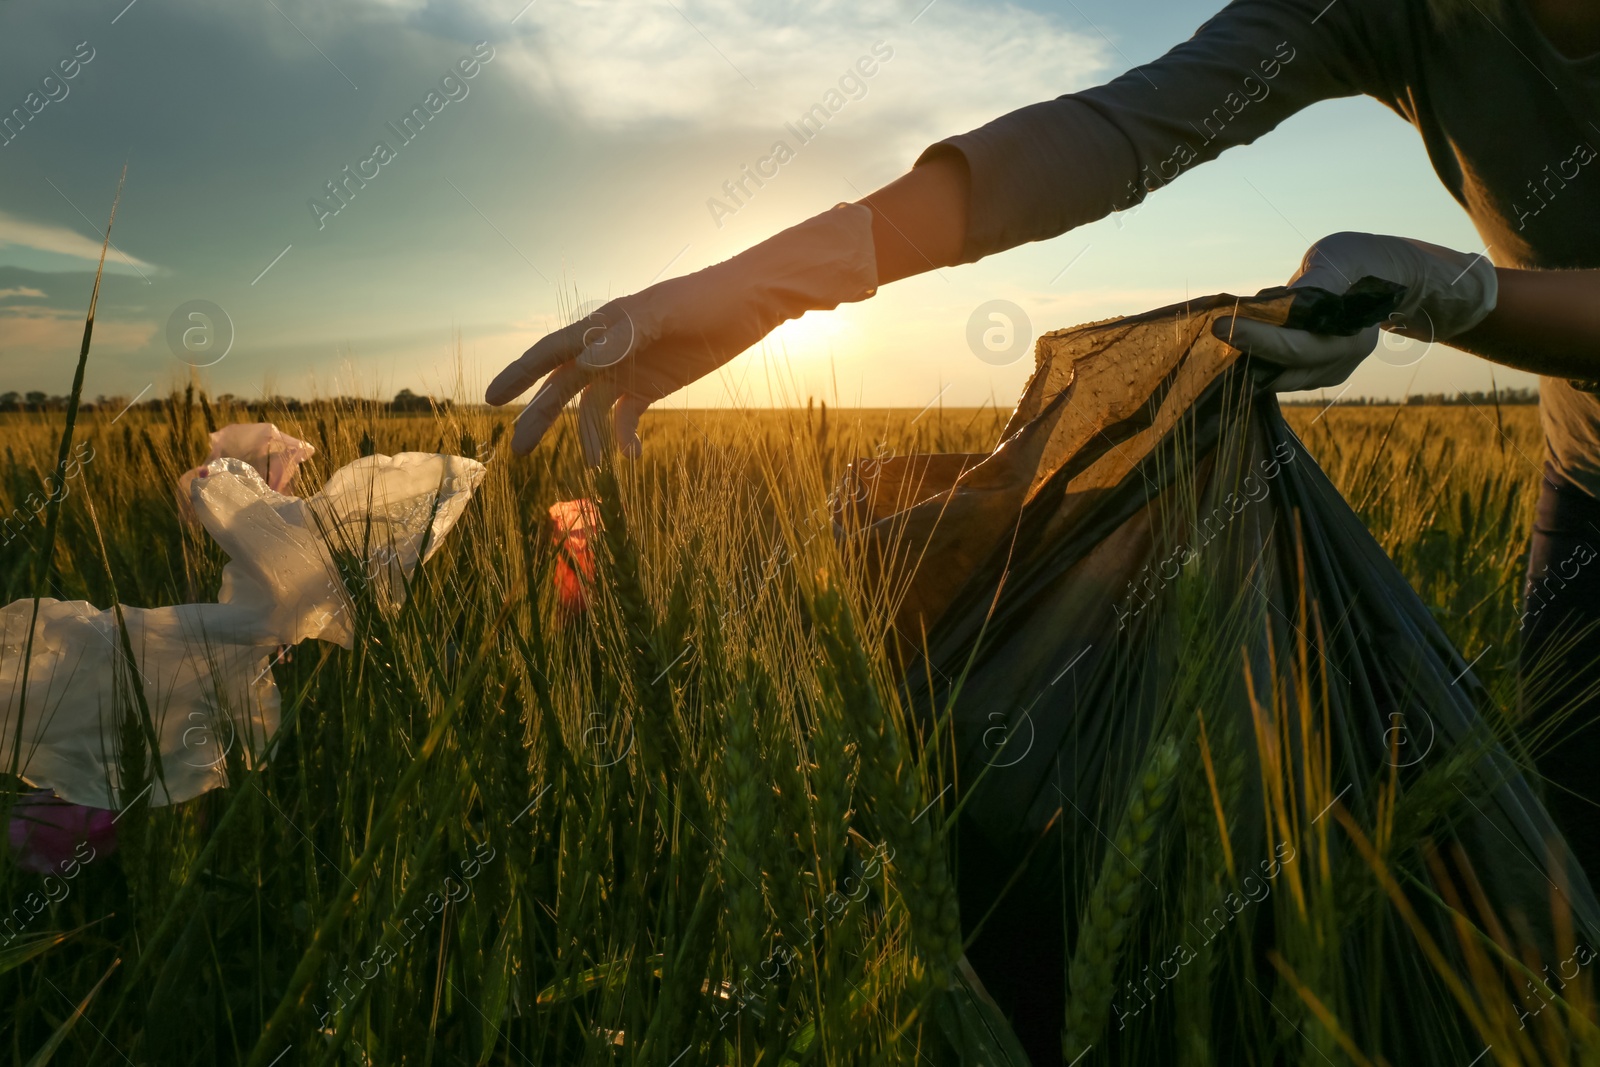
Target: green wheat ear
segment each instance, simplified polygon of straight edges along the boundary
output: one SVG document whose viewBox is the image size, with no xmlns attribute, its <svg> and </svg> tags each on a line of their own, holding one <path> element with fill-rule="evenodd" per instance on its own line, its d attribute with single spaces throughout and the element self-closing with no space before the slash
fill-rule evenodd
<svg viewBox="0 0 1600 1067">
<path fill-rule="evenodd" d="M 761 852 L 766 832 L 762 806 L 772 801 L 764 795 L 753 703 L 746 688 L 742 688 L 728 707 L 724 753 L 726 808 L 722 863 L 722 880 L 727 909 L 735 975 L 755 966 L 761 960 L 765 929 L 761 882 Z"/>
<path fill-rule="evenodd" d="M 1083 1055 L 1101 1036 L 1109 1010 L 1123 945 L 1135 921 L 1143 878 L 1142 867 L 1155 853 L 1156 838 L 1161 829 L 1178 762 L 1179 748 L 1177 739 L 1169 734 L 1155 747 L 1125 810 L 1111 849 L 1106 855 L 1080 925 L 1080 934 L 1069 969 L 1069 990 L 1063 1048 L 1069 1062 Z"/>
<path fill-rule="evenodd" d="M 811 773 L 816 795 L 815 842 L 819 872 L 824 879 L 830 879 L 838 873 L 843 860 L 852 806 L 854 749 L 838 716 L 838 709 L 825 706 L 819 708 L 815 738 L 816 763 Z"/>
<path fill-rule="evenodd" d="M 797 753 L 783 751 L 780 747 L 765 764 L 775 782 L 767 792 L 768 807 L 762 812 L 773 817 L 763 829 L 761 842 L 766 860 L 761 876 L 781 935 L 797 948 L 808 950 L 812 947 L 805 919 L 809 910 L 806 900 L 804 873 L 812 835 L 812 807 Z"/>
<path fill-rule="evenodd" d="M 1244 767 L 1231 716 L 1220 714 L 1212 722 L 1197 708 L 1195 734 L 1181 781 L 1176 817 L 1183 819 L 1182 840 L 1186 870 L 1178 913 L 1185 928 L 1194 923 L 1237 879 L 1231 844 Z M 1204 1067 L 1215 1062 L 1212 1052 L 1213 1007 L 1215 1000 L 1214 976 L 1219 959 L 1217 949 L 1211 942 L 1199 937 L 1193 947 L 1193 960 L 1182 968 L 1172 986 L 1182 1062 Z"/>
<path fill-rule="evenodd" d="M 933 988 L 947 989 L 962 953 L 959 905 L 931 806 L 938 798 L 924 799 L 915 763 L 909 756 L 898 724 L 883 704 L 849 610 L 836 588 L 828 587 L 816 597 L 817 635 L 824 650 L 830 683 L 860 742 L 860 793 L 874 799 L 876 817 L 894 853 L 897 886 L 911 916 L 912 932 Z"/>
<path fill-rule="evenodd" d="M 626 650 L 626 663 L 640 711 L 636 722 L 643 761 L 659 789 L 680 777 L 685 758 L 677 732 L 669 682 L 661 653 L 656 615 L 643 584 L 643 563 L 614 469 L 608 465 L 596 471 L 595 484 L 610 588 L 622 626 L 622 642 Z M 691 802 L 691 818 L 700 807 L 698 790 L 684 790 L 683 799 Z"/>
</svg>

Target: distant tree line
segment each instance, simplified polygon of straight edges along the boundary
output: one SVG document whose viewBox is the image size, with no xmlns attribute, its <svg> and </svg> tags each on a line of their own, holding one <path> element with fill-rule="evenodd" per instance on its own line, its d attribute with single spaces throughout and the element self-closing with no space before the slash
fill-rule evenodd
<svg viewBox="0 0 1600 1067">
<path fill-rule="evenodd" d="M 241 409 L 251 412 L 281 411 L 296 412 L 335 409 L 340 411 L 367 410 L 378 412 L 411 413 L 452 410 L 455 406 L 454 401 L 416 394 L 409 389 L 402 389 L 391 401 L 383 401 L 343 396 L 305 400 L 281 395 L 248 400 L 226 392 L 212 399 L 220 408 Z M 0 391 L 0 412 L 42 412 L 65 411 L 70 397 L 37 392 Z M 86 399 L 79 405 L 82 411 L 107 410 L 114 412 L 137 409 L 159 414 L 169 408 L 173 398 L 158 396 L 130 405 L 129 397 L 98 395 L 92 402 Z"/>
<path fill-rule="evenodd" d="M 1341 398 L 1331 402 L 1338 406 L 1405 406 L 1446 405 L 1500 406 L 1537 404 L 1540 396 L 1537 389 L 1517 387 L 1494 391 L 1458 391 L 1454 393 L 1437 393 L 1411 394 L 1402 400 L 1364 397 Z M 1284 400 L 1282 406 L 1330 406 L 1328 401 L 1315 398 Z"/>
</svg>

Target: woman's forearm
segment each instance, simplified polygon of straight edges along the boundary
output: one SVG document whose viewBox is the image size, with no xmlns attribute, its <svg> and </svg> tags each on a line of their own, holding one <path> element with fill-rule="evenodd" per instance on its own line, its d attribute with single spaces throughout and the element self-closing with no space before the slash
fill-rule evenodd
<svg viewBox="0 0 1600 1067">
<path fill-rule="evenodd" d="M 948 152 L 926 162 L 860 201 L 873 211 L 872 230 L 876 255 L 878 282 L 882 284 L 956 263 L 962 250 L 966 234 L 969 176 L 966 159 L 957 152 Z"/>
<path fill-rule="evenodd" d="M 1497 272 L 1499 291 L 1495 309 L 1473 329 L 1450 340 L 1451 345 L 1511 367 L 1553 377 L 1576 379 L 1600 379 L 1600 270 L 1545 271 L 1499 268 Z"/>
</svg>

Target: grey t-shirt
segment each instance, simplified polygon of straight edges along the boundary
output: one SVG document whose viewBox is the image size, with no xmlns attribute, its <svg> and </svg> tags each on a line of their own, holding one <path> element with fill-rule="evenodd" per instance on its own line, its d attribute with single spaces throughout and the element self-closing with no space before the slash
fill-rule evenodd
<svg viewBox="0 0 1600 1067">
<path fill-rule="evenodd" d="M 1518 0 L 1507 0 L 1497 21 L 1472 6 L 1442 25 L 1421 0 L 1236 0 L 1165 56 L 1099 87 L 1021 109 L 928 149 L 918 163 L 955 148 L 965 156 L 972 175 L 965 262 L 1026 242 L 1044 239 L 1131 205 L 1231 146 L 1250 143 L 1297 111 L 1320 100 L 1363 94 L 1375 97 L 1417 127 L 1440 180 L 1472 218 L 1494 263 L 1509 267 L 1553 269 L 1600 268 L 1600 60 L 1600 55 L 1571 61 L 1555 50 Z M 1600 398 L 1560 378 L 1541 381 L 1541 415 L 1548 459 L 1556 477 L 1600 499 Z"/>
</svg>

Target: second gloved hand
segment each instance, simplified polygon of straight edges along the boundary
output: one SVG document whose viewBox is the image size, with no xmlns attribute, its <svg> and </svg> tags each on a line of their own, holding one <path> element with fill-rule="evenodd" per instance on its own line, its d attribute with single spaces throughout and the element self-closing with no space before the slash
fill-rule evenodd
<svg viewBox="0 0 1600 1067">
<path fill-rule="evenodd" d="M 567 402 L 581 391 L 578 433 L 588 462 L 595 463 L 616 435 L 627 452 L 637 451 L 637 422 L 648 405 L 720 367 L 790 318 L 872 296 L 877 284 L 871 208 L 845 203 L 786 230 L 724 262 L 686 276 L 670 279 L 603 305 L 587 318 L 547 335 L 499 373 L 487 389 L 486 400 L 496 406 L 512 400 L 540 377 L 549 376 L 518 419 L 512 442 L 515 452 L 528 453 L 554 422 Z"/>
<path fill-rule="evenodd" d="M 1407 288 L 1400 306 L 1381 328 L 1426 342 L 1446 341 L 1473 328 L 1494 309 L 1498 291 L 1496 270 L 1487 258 L 1407 238 L 1344 231 L 1321 239 L 1308 250 L 1296 275 L 1288 281 L 1291 287 L 1311 286 L 1341 294 L 1362 277 L 1375 276 Z M 1328 387 L 1342 383 L 1377 345 L 1380 327 L 1373 327 L 1352 336 L 1322 335 L 1240 318 L 1227 318 L 1216 321 L 1215 335 L 1253 356 L 1285 368 L 1269 385 L 1278 392 Z"/>
</svg>

